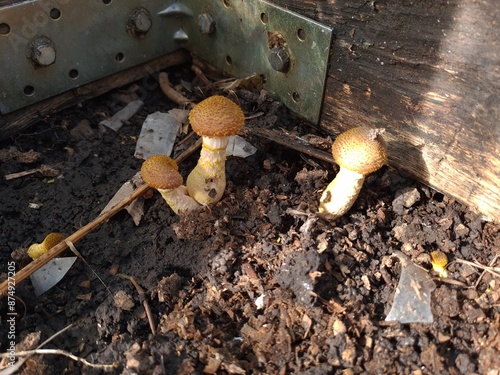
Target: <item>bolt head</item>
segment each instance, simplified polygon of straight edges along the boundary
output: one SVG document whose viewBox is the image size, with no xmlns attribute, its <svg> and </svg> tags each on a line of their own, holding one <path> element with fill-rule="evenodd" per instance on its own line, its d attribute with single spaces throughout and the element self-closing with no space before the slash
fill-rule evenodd
<svg viewBox="0 0 500 375">
<path fill-rule="evenodd" d="M 135 26 L 138 32 L 139 31 L 145 33 L 149 31 L 152 25 L 152 22 L 150 18 L 145 14 L 141 13 L 136 16 L 135 21 Z"/>
<path fill-rule="evenodd" d="M 146 9 L 142 7 L 134 9 L 130 15 L 128 20 L 126 26 L 127 31 L 133 35 L 133 36 L 141 38 L 151 29 L 152 25 L 152 20 L 150 12 Z"/>
<path fill-rule="evenodd" d="M 280 47 L 276 47 L 271 49 L 269 57 L 269 61 L 273 69 L 279 72 L 283 72 L 284 73 L 288 71 L 290 67 L 290 57 L 288 51 L 284 48 Z"/>
<path fill-rule="evenodd" d="M 50 39 L 43 36 L 36 39 L 31 43 L 30 56 L 31 60 L 38 66 L 48 66 L 52 64 L 56 61 L 56 51 L 54 43 Z"/>
<path fill-rule="evenodd" d="M 198 27 L 199 31 L 203 34 L 211 34 L 215 32 L 216 24 L 214 20 L 210 14 L 206 13 L 203 13 L 198 16 Z"/>
</svg>

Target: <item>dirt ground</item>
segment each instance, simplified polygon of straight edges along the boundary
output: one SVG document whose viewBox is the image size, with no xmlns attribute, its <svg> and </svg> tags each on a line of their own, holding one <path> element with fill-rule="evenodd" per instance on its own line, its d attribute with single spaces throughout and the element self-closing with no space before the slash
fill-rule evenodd
<svg viewBox="0 0 500 375">
<path fill-rule="evenodd" d="M 67 351 L 94 364 L 115 364 L 112 370 L 90 366 L 58 354 L 31 357 L 22 368 L 22 374 L 308 374 L 500 374 L 500 278 L 478 266 L 499 266 L 500 226 L 484 221 L 467 207 L 387 166 L 367 178 L 360 196 L 348 214 L 332 223 L 315 216 L 320 193 L 334 176 L 337 168 L 251 134 L 253 128 L 280 129 L 310 139 L 324 138 L 328 148 L 332 137 L 317 131 L 290 114 L 285 107 L 267 97 L 239 89 L 226 95 L 239 101 L 247 118 L 245 136 L 259 151 L 249 158 L 227 158 L 228 184 L 222 201 L 198 213 L 180 217 L 172 212 L 157 192 L 145 200 L 143 218 L 137 227 L 125 210 L 75 244 L 89 265 L 79 259 L 59 284 L 37 298 L 29 279 L 16 285 L 16 335 L 17 351 L 33 348 L 66 326 L 73 325 L 43 347 Z M 30 243 L 41 242 L 47 233 L 56 231 L 69 235 L 96 217 L 121 185 L 138 171 L 142 163 L 133 156 L 140 127 L 148 114 L 173 108 L 154 81 L 143 91 L 141 81 L 61 112 L 0 144 L 0 150 L 9 150 L 0 167 L 2 175 L 28 170 L 46 164 L 59 170 L 55 177 L 44 177 L 39 173 L 0 182 L 0 258 L 2 281 L 6 276 L 8 262 L 14 261 L 18 270 L 30 261 L 25 252 Z M 400 262 L 393 256 L 398 249 L 429 272 L 437 286 L 431 295 L 433 324 L 386 322 L 401 271 Z M 146 105 L 117 132 L 98 126 L 99 122 L 114 113 L 139 94 Z M 439 249 L 450 258 L 447 281 L 431 270 L 430 253 Z M 153 337 L 140 295 L 129 280 L 114 275 L 113 270 L 133 277 L 145 290 L 156 332 Z M 7 302 L 1 300 L 1 353 L 8 350 Z M 194 80 L 187 67 L 170 71 L 173 83 Z M 197 151 L 179 166 L 185 178 L 197 161 Z M 196 101 L 215 92 L 205 89 L 184 93 Z M 29 160 L 12 152 L 12 147 L 21 152 L 34 151 L 40 155 Z M 176 156 L 194 141 L 194 137 L 173 150 Z M 113 298 L 120 291 L 122 305 Z"/>
</svg>

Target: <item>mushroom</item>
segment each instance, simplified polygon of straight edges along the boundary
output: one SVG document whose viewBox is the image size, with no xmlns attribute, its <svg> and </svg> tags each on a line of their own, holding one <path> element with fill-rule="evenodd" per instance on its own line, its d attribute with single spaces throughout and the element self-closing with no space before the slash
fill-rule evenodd
<svg viewBox="0 0 500 375">
<path fill-rule="evenodd" d="M 60 233 L 49 233 L 45 238 L 42 243 L 38 244 L 36 243 L 31 245 L 28 249 L 27 254 L 34 260 L 36 259 L 65 239 L 64 235 Z"/>
<path fill-rule="evenodd" d="M 234 135 L 241 129 L 244 123 L 244 115 L 240 107 L 232 101 L 222 96 L 211 96 L 197 104 L 190 112 L 189 119 L 193 130 L 202 137 L 202 150 L 197 164 L 187 178 L 186 185 L 189 195 L 201 204 L 206 205 L 213 204 L 221 199 L 226 185 L 225 163 L 226 157 L 226 148 L 229 141 L 229 136 Z"/>
<path fill-rule="evenodd" d="M 386 143 L 380 134 L 385 130 L 365 127 L 357 127 L 346 131 L 338 136 L 332 146 L 332 154 L 335 161 L 340 167 L 340 169 L 334 180 L 329 184 L 322 194 L 319 205 L 318 214 L 328 219 L 335 219 L 346 213 L 351 207 L 355 201 L 361 189 L 365 176 L 381 168 L 387 162 L 387 152 Z"/>
<path fill-rule="evenodd" d="M 159 191 L 166 202 L 176 214 L 184 213 L 198 209 L 201 207 L 193 198 L 188 195 L 186 187 L 182 184 L 184 180 L 178 171 L 178 167 L 175 161 L 169 157 L 164 155 L 155 155 L 146 159 L 142 165 L 141 170 L 141 174 L 144 181 L 151 187 Z"/>
</svg>

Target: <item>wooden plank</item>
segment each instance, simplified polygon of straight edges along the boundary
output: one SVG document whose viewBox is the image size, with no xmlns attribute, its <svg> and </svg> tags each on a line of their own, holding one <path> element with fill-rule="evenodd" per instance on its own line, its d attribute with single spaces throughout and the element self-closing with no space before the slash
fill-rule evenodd
<svg viewBox="0 0 500 375">
<path fill-rule="evenodd" d="M 352 127 L 367 124 L 387 128 L 390 165 L 408 172 L 418 179 L 474 208 L 491 220 L 500 221 L 500 10 L 498 0 L 471 1 L 467 0 L 398 0 L 376 1 L 353 0 L 320 1 L 302 0 L 273 0 L 274 3 L 333 27 L 335 36 L 333 47 L 321 124 L 322 128 L 335 134 Z"/>
<path fill-rule="evenodd" d="M 86 100 L 103 94 L 111 90 L 125 85 L 166 68 L 184 63 L 190 60 L 190 56 L 188 52 L 184 50 L 179 50 L 175 52 L 140 65 L 117 73 L 102 79 L 80 87 L 13 112 L 4 115 L 0 115 L 0 139 L 10 136 L 28 127 L 38 121 L 42 120 L 47 116 L 55 113 L 63 109 L 82 102 Z"/>
</svg>

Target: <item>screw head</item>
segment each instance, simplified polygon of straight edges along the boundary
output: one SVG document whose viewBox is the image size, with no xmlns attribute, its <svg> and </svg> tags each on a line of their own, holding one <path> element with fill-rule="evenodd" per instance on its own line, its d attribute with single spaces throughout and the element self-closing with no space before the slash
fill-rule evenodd
<svg viewBox="0 0 500 375">
<path fill-rule="evenodd" d="M 290 56 L 288 52 L 285 48 L 281 47 L 277 47 L 271 49 L 269 57 L 269 61 L 273 69 L 279 72 L 283 72 L 284 73 L 288 71 L 290 67 Z"/>
<path fill-rule="evenodd" d="M 56 61 L 56 51 L 54 43 L 47 37 L 43 36 L 37 38 L 31 43 L 30 50 L 30 58 L 36 65 L 41 66 L 48 66 L 52 64 Z"/>
<path fill-rule="evenodd" d="M 151 29 L 152 25 L 152 20 L 150 12 L 145 8 L 139 7 L 134 9 L 130 15 L 128 20 L 126 26 L 127 31 L 133 35 L 133 36 L 141 38 Z"/>
<path fill-rule="evenodd" d="M 203 13 L 198 16 L 198 27 L 199 31 L 203 34 L 211 34 L 215 32 L 216 24 L 214 20 L 210 14 L 206 13 Z"/>
</svg>

